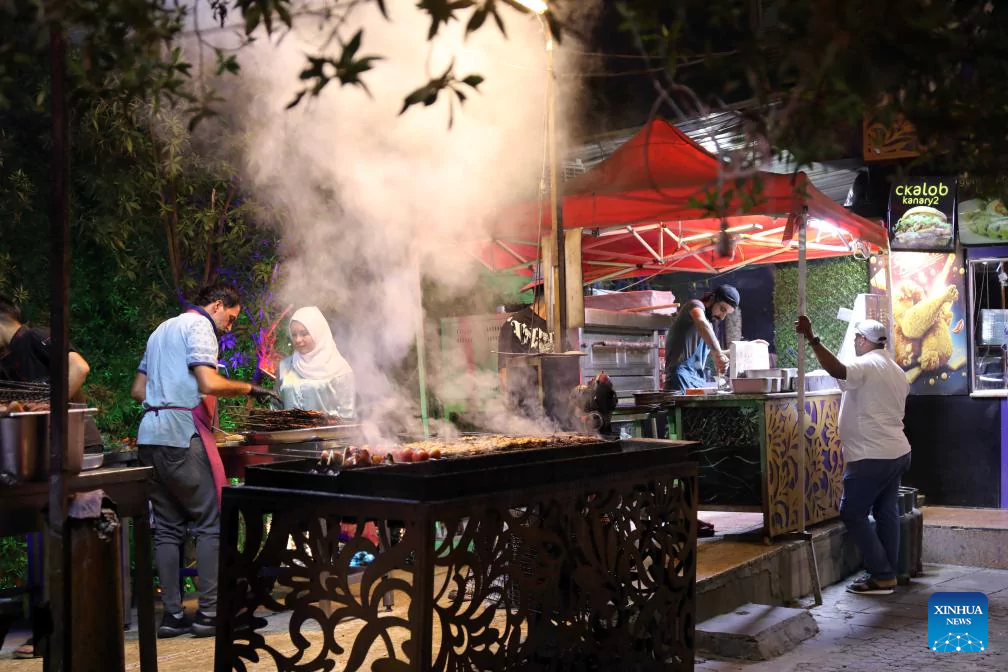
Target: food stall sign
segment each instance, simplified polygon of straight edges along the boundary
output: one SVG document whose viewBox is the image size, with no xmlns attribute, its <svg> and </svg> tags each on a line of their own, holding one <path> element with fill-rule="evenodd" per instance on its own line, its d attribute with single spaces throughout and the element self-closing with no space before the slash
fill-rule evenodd
<svg viewBox="0 0 1008 672">
<path fill-rule="evenodd" d="M 955 247 L 955 236 L 957 188 L 957 179 L 953 177 L 909 177 L 895 183 L 890 197 L 888 218 L 891 250 L 936 251 L 953 251 Z"/>
<path fill-rule="evenodd" d="M 957 212 L 957 219 L 960 225 L 959 234 L 960 243 L 965 246 L 1004 245 L 1008 242 L 1008 208 L 1000 197 L 984 198 L 977 197 L 967 199 L 958 203 Z"/>
<path fill-rule="evenodd" d="M 890 255 L 890 276 L 893 288 L 891 332 L 894 358 L 904 371 L 910 386 L 910 394 L 940 396 L 968 394 L 968 362 L 966 273 L 961 253 L 911 252 L 897 252 Z M 880 295 L 888 293 L 884 257 L 878 256 L 869 261 L 871 292 Z"/>
</svg>

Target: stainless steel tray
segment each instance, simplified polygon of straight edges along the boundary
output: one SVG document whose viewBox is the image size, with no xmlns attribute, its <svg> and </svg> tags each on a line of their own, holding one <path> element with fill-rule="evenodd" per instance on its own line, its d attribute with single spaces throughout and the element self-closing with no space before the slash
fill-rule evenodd
<svg viewBox="0 0 1008 672">
<path fill-rule="evenodd" d="M 634 403 L 638 406 L 651 406 L 674 403 L 678 397 L 682 397 L 672 392 L 660 391 L 650 391 L 634 393 Z"/>
<path fill-rule="evenodd" d="M 99 468 L 103 465 L 104 459 L 104 453 L 87 453 L 83 455 L 82 471 L 90 470 Z"/>
<path fill-rule="evenodd" d="M 266 432 L 256 431 L 246 433 L 246 444 L 273 444 L 302 443 L 315 441 L 336 440 L 355 440 L 359 438 L 361 428 L 360 424 L 346 424 L 289 430 L 281 430 Z"/>
</svg>

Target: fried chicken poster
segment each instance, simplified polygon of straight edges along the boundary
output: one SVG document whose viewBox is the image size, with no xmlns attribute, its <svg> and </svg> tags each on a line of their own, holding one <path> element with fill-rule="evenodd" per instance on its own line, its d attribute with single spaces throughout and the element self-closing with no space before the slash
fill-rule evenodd
<svg viewBox="0 0 1008 672">
<path fill-rule="evenodd" d="M 891 270 L 893 286 L 892 307 L 893 321 L 891 332 L 896 360 L 904 370 L 911 385 L 910 393 L 921 395 L 955 395 L 968 393 L 966 324 L 965 269 L 961 258 L 954 253 L 896 252 L 891 255 Z M 886 294 L 886 279 L 881 256 L 871 260 L 871 293 Z"/>
</svg>

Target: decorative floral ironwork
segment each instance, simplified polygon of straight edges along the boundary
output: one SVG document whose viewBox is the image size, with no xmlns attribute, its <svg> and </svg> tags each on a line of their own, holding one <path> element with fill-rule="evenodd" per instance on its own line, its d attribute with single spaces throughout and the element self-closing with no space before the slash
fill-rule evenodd
<svg viewBox="0 0 1008 672">
<path fill-rule="evenodd" d="M 683 436 L 700 443 L 690 455 L 700 464 L 700 500 L 702 504 L 725 505 L 757 505 L 761 502 L 762 484 L 760 472 L 762 431 L 761 424 L 762 416 L 761 403 L 706 404 L 695 407 L 686 406 L 681 409 Z"/>
<path fill-rule="evenodd" d="M 491 670 L 687 670 L 693 667 L 697 487 L 695 465 L 675 464 L 657 472 L 618 473 L 551 487 L 413 506 L 367 498 L 244 487 L 225 490 L 222 548 L 221 630 L 218 634 L 216 670 L 245 671 L 250 663 L 270 662 L 282 671 L 375 669 L 380 671 L 433 670 L 453 672 Z M 379 548 L 360 535 L 365 520 L 395 520 L 406 529 L 399 544 Z M 288 639 L 280 643 L 262 634 L 266 621 L 255 610 L 291 611 Z M 350 560 L 360 550 L 376 556 L 357 581 L 351 579 Z M 338 538 L 340 521 L 357 523 L 357 535 L 342 545 Z M 243 548 L 237 548 L 236 523 L 239 516 L 245 521 L 246 537 Z M 397 608 L 386 611 L 382 598 L 394 593 Z M 266 513 L 273 513 L 269 528 L 263 523 Z"/>
<path fill-rule="evenodd" d="M 914 158 L 920 155 L 921 148 L 915 127 L 901 115 L 897 115 L 889 125 L 866 116 L 863 126 L 863 158 L 867 161 L 891 160 L 902 158 Z"/>
</svg>

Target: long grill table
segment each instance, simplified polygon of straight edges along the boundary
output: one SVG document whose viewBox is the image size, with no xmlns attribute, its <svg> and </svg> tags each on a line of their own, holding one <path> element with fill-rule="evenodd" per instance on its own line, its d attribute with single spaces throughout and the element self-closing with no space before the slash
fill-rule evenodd
<svg viewBox="0 0 1008 672">
<path fill-rule="evenodd" d="M 309 473 L 310 460 L 249 467 L 246 486 L 225 488 L 223 495 L 219 615 L 215 670 L 246 670 L 254 660 L 276 670 L 386 670 L 396 672 L 438 670 L 689 670 L 693 669 L 696 554 L 697 466 L 686 459 L 688 442 L 641 439 L 348 470 L 336 476 Z M 394 521 L 405 530 L 400 542 L 380 550 L 360 534 L 365 521 Z M 287 635 L 264 634 L 263 611 L 291 611 Z M 355 582 L 350 580 L 350 558 L 362 549 L 376 557 Z M 335 536 L 347 519 L 357 523 L 355 536 L 341 544 Z M 385 610 L 382 598 L 394 591 L 397 609 Z M 244 541 L 239 547 L 239 520 L 244 527 Z"/>
</svg>

